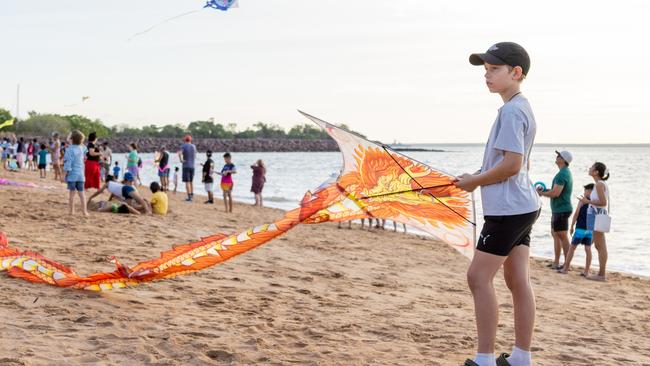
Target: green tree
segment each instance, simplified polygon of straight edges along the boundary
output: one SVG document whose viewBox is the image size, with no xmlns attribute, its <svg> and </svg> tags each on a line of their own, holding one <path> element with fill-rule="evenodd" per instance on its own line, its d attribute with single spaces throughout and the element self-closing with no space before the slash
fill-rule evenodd
<svg viewBox="0 0 650 366">
<path fill-rule="evenodd" d="M 279 126 L 275 124 L 267 124 L 262 122 L 258 122 L 253 125 L 256 136 L 254 137 L 263 138 L 286 138 L 286 132 Z"/>
<path fill-rule="evenodd" d="M 160 131 L 160 136 L 163 137 L 173 138 L 182 137 L 186 132 L 186 131 L 185 127 L 179 124 L 175 124 L 177 125 L 164 125 Z"/>
<path fill-rule="evenodd" d="M 323 130 L 310 124 L 306 124 L 302 125 L 297 125 L 291 128 L 286 136 L 293 139 L 307 139 L 311 140 L 320 139 L 328 139 L 328 134 Z"/>
<path fill-rule="evenodd" d="M 4 122 L 13 118 L 13 117 L 9 111 L 5 109 L 1 108 L 0 109 L 0 124 Z"/>
<path fill-rule="evenodd" d="M 96 132 L 98 138 L 107 137 L 111 135 L 111 130 L 104 125 L 102 121 L 98 119 L 92 120 L 84 116 L 78 115 L 67 115 L 62 117 L 70 122 L 70 128 L 73 130 L 79 130 L 87 136 L 92 132 Z"/>
<path fill-rule="evenodd" d="M 71 131 L 71 124 L 67 119 L 55 114 L 40 114 L 32 111 L 28 113 L 30 117 L 26 120 L 22 121 L 16 125 L 16 133 L 21 134 L 29 134 L 45 136 L 53 132 L 58 132 L 64 135 Z"/>
</svg>

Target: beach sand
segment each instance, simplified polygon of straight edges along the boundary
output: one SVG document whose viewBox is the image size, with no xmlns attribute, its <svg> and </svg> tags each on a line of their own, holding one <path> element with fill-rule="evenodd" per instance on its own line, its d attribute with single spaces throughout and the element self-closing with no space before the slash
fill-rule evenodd
<svg viewBox="0 0 650 366">
<path fill-rule="evenodd" d="M 340 230 L 333 223 L 299 226 L 282 237 L 225 263 L 194 274 L 120 290 L 98 293 L 34 284 L 0 273 L 0 365 L 103 365 L 225 365 L 229 364 L 310 365 L 458 365 L 474 354 L 476 341 L 472 300 L 464 276 L 469 262 L 446 245 L 435 240 L 385 231 Z M 269 223 L 284 215 L 281 210 L 236 204 L 232 214 L 225 214 L 222 204 L 204 205 L 201 196 L 192 205 L 182 201 L 185 194 L 169 195 L 172 213 L 165 217 L 91 213 L 89 218 L 67 216 L 67 193 L 62 185 L 38 178 L 37 173 L 0 173 L 2 178 L 57 186 L 52 190 L 0 186 L 0 230 L 6 232 L 12 246 L 35 251 L 74 268 L 80 274 L 115 269 L 105 258 L 115 254 L 126 266 L 155 257 L 172 246 L 218 232 L 234 233 L 259 224 Z M 591 282 L 579 277 L 578 269 L 564 276 L 544 268 L 547 261 L 531 258 L 531 278 L 537 297 L 537 322 L 533 349 L 535 365 L 650 365 L 650 279 L 612 273 L 607 283 Z M 500 301 L 500 321 L 496 352 L 510 352 L 513 342 L 513 308 L 501 274 L 495 282 Z M 149 189 L 139 189 L 148 198 Z"/>
</svg>

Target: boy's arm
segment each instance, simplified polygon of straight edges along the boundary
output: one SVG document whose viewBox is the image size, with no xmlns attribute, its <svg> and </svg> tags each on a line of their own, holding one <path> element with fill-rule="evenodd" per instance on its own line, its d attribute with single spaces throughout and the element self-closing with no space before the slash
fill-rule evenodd
<svg viewBox="0 0 650 366">
<path fill-rule="evenodd" d="M 573 215 L 571 226 L 571 232 L 573 232 L 580 212 L 580 210 L 583 205 L 583 204 L 581 201 L 577 206 L 575 211 Z"/>
<path fill-rule="evenodd" d="M 508 151 L 504 151 L 504 159 L 499 164 L 488 170 L 477 175 L 465 174 L 461 175 L 458 180 L 454 184 L 458 187 L 469 192 L 474 191 L 479 186 L 483 186 L 492 184 L 503 181 L 512 176 L 518 174 L 521 169 L 523 162 L 523 155 L 518 153 Z"/>
<path fill-rule="evenodd" d="M 92 199 L 99 195 L 99 194 L 103 193 L 106 187 L 106 185 L 103 186 L 89 197 L 87 201 L 87 203 L 90 203 Z M 110 202 L 110 197 L 109 200 Z"/>
</svg>

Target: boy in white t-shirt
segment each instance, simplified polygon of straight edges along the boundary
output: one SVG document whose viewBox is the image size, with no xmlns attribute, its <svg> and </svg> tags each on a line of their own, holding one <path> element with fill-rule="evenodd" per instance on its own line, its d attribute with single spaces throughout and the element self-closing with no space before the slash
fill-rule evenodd
<svg viewBox="0 0 650 366">
<path fill-rule="evenodd" d="M 530 366 L 532 361 L 530 351 L 535 319 L 535 299 L 529 280 L 529 255 L 530 233 L 540 211 L 539 198 L 528 176 L 529 158 L 536 132 L 536 123 L 529 103 L 520 91 L 520 85 L 530 69 L 530 58 L 522 46 L 511 42 L 502 42 L 491 46 L 486 53 L 470 55 L 470 64 L 484 66 L 486 83 L 490 92 L 499 94 L 504 102 L 493 125 L 486 147 L 481 169 L 473 174 L 463 174 L 455 184 L 460 188 L 471 192 L 480 186 L 485 221 L 467 277 L 474 300 L 478 338 L 478 351 L 475 359 L 466 361 L 465 366 Z M 494 350 L 498 321 L 498 303 L 492 280 L 503 265 L 505 282 L 512 293 L 515 317 L 515 344 L 512 355 L 504 354 L 495 360 Z"/>
</svg>

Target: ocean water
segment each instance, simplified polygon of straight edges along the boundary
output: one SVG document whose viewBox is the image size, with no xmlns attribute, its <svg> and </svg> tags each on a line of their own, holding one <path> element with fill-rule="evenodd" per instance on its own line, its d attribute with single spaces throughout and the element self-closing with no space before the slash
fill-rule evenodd
<svg viewBox="0 0 650 366">
<path fill-rule="evenodd" d="M 645 184 L 650 181 L 650 146 L 556 146 L 540 145 L 535 147 L 531 156 L 531 181 L 543 181 L 549 186 L 556 171 L 554 150 L 565 148 L 573 153 L 574 160 L 570 167 L 574 180 L 574 196 L 581 195 L 583 185 L 593 182 L 586 170 L 596 161 L 604 162 L 610 169 L 611 177 L 608 182 L 611 194 L 612 231 L 607 236 L 609 254 L 608 269 L 650 276 L 650 245 L 644 235 L 650 234 L 650 202 Z M 239 172 L 234 176 L 233 198 L 238 202 L 254 203 L 253 195 L 250 191 L 252 172 L 250 166 L 258 159 L 262 159 L 267 167 L 267 181 L 263 193 L 265 205 L 288 210 L 296 207 L 306 191 L 314 188 L 331 176 L 338 174 L 342 163 L 341 155 L 337 152 L 292 152 L 278 153 L 269 152 L 265 153 L 235 153 L 232 158 Z M 475 171 L 480 167 L 484 146 L 475 144 L 459 145 L 419 145 L 415 147 L 441 149 L 445 152 L 409 152 L 405 154 L 436 168 L 455 174 Z M 553 258 L 553 243 L 550 233 L 550 204 L 548 198 L 543 198 L 542 214 L 533 231 L 531 247 L 533 256 Z M 153 165 L 154 154 L 140 154 L 145 166 L 140 176 L 145 184 L 158 179 L 156 169 Z M 205 194 L 200 178 L 201 165 L 206 159 L 202 152 L 197 160 L 195 183 L 195 194 Z M 480 197 L 477 190 L 477 233 L 481 230 L 482 223 Z M 584 265 L 584 249 L 578 248 L 573 263 Z M 115 158 L 124 169 L 126 162 L 126 154 L 113 154 Z M 171 154 L 171 166 L 180 166 L 178 156 Z M 218 169 L 223 164 L 220 154 L 216 153 L 214 158 Z M 598 265 L 595 247 L 592 266 Z M 179 191 L 185 190 L 179 175 Z M 221 196 L 220 191 L 215 191 L 216 198 Z M 574 197 L 574 207 L 577 201 Z"/>
</svg>

